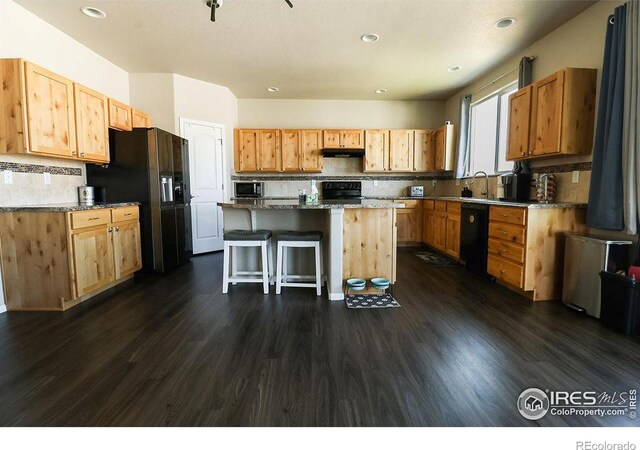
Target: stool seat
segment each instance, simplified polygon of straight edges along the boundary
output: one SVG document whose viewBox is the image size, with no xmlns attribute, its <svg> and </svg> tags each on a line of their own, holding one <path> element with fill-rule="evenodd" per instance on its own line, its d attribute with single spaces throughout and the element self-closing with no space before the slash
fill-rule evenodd
<svg viewBox="0 0 640 450">
<path fill-rule="evenodd" d="M 306 232 L 296 231 L 284 231 L 277 234 L 277 241 L 306 241 L 313 242 L 322 240 L 324 234 L 320 231 L 310 231 Z"/>
<path fill-rule="evenodd" d="M 254 231 L 238 230 L 232 230 L 234 231 L 225 232 L 223 236 L 225 241 L 265 241 L 272 237 L 272 233 L 270 230 L 258 230 Z"/>
</svg>

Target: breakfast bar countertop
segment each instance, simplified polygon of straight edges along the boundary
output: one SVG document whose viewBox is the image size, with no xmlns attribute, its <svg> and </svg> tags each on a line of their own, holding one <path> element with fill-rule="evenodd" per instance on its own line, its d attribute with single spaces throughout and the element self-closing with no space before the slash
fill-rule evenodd
<svg viewBox="0 0 640 450">
<path fill-rule="evenodd" d="M 364 199 L 352 202 L 339 200 L 321 200 L 316 204 L 307 204 L 301 203 L 296 199 L 237 199 L 229 202 L 223 202 L 219 204 L 224 208 L 251 209 L 257 210 L 276 209 L 287 209 L 291 210 L 302 209 L 375 209 L 398 208 L 404 208 L 403 204 L 394 202 L 390 200 L 376 199 Z"/>
<path fill-rule="evenodd" d="M 134 206 L 139 206 L 140 202 L 118 202 L 120 203 L 109 202 L 89 204 L 73 203 L 61 203 L 37 205 L 13 206 L 0 206 L 0 212 L 70 212 L 77 211 L 101 209 Z"/>
</svg>

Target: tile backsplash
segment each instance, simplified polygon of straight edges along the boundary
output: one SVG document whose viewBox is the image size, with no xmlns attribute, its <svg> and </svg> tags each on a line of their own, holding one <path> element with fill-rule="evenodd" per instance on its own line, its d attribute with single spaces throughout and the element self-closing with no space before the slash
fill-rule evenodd
<svg viewBox="0 0 640 450">
<path fill-rule="evenodd" d="M 0 155 L 0 206 L 30 205 L 73 202 L 77 202 L 77 187 L 85 184 L 85 172 L 83 163 L 43 157 L 16 155 Z M 4 170 L 12 170 L 13 184 L 4 184 Z M 44 184 L 44 172 L 51 174 L 51 184 Z"/>
</svg>

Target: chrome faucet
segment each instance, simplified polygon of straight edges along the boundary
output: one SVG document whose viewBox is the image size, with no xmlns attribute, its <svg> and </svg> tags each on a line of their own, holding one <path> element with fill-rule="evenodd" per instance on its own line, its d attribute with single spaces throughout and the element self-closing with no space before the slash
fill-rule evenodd
<svg viewBox="0 0 640 450">
<path fill-rule="evenodd" d="M 476 176 L 480 174 L 483 174 L 485 178 L 485 191 L 480 194 L 485 197 L 487 199 L 489 199 L 488 185 L 489 179 L 487 173 L 483 171 L 476 171 L 478 172 L 474 173 L 473 177 L 469 184 L 473 184 L 476 180 Z"/>
</svg>

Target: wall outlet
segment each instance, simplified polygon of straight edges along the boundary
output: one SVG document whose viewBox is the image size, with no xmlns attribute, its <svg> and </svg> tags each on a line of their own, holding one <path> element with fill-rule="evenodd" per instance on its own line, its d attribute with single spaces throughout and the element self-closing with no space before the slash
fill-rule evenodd
<svg viewBox="0 0 640 450">
<path fill-rule="evenodd" d="M 437 180 L 433 179 L 435 180 L 432 180 L 432 187 L 435 187 L 437 184 Z"/>
<path fill-rule="evenodd" d="M 373 186 L 376 187 L 378 186 L 378 180 L 373 180 Z"/>
<path fill-rule="evenodd" d="M 572 174 L 572 183 L 579 183 L 580 176 L 580 172 L 578 171 L 573 171 Z"/>
<path fill-rule="evenodd" d="M 47 172 L 44 172 L 43 175 L 44 184 L 47 185 L 51 185 L 51 174 Z"/>
<path fill-rule="evenodd" d="M 4 184 L 13 184 L 13 172 L 10 170 L 4 170 Z"/>
</svg>

